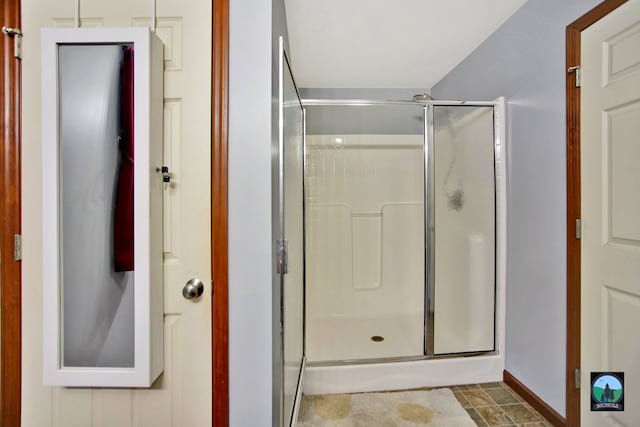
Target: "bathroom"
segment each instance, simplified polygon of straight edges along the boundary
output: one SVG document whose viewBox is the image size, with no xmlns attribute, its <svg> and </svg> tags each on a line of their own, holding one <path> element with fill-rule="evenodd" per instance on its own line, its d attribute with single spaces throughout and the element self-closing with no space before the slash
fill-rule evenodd
<svg viewBox="0 0 640 427">
<path fill-rule="evenodd" d="M 305 345 L 308 368 L 305 373 L 304 388 L 305 392 L 314 393 L 329 393 L 362 391 L 368 386 L 370 390 L 391 389 L 395 388 L 397 389 L 424 385 L 429 382 L 437 383 L 437 372 L 441 373 L 444 378 L 442 384 L 447 384 L 460 383 L 468 381 L 473 382 L 477 380 L 469 378 L 459 378 L 472 373 L 477 374 L 482 368 L 475 370 L 473 368 L 463 369 L 458 369 L 454 368 L 449 371 L 445 370 L 447 366 L 455 366 L 453 358 L 448 358 L 432 357 L 428 360 L 421 359 L 422 355 L 417 357 L 407 356 L 400 361 L 396 360 L 390 363 L 388 359 L 383 363 L 370 355 L 360 356 L 360 359 L 355 361 L 351 359 L 359 359 L 349 354 L 335 355 L 329 355 L 323 360 L 310 360 L 309 357 L 314 357 L 313 352 L 314 343 L 313 338 L 309 336 L 309 327 L 313 330 L 314 326 L 311 322 L 309 310 L 316 310 L 317 314 L 327 314 L 321 312 L 322 307 L 314 306 L 318 298 L 325 298 L 324 302 L 325 307 L 329 301 L 326 300 L 333 297 L 331 293 L 324 293 L 320 292 L 315 298 L 307 299 L 305 303 L 307 311 L 305 320 L 307 321 L 305 325 L 307 333 L 305 337 Z M 370 101 L 379 101 L 386 100 L 410 102 L 414 95 L 429 91 L 425 89 L 419 90 L 417 85 L 411 86 L 416 89 L 399 88 L 395 90 L 389 89 L 371 89 L 371 85 L 360 88 L 347 88 L 350 86 L 334 88 L 314 88 L 313 83 L 305 85 L 301 82 L 299 92 L 302 103 L 306 110 L 307 127 L 312 126 L 314 109 L 317 114 L 341 118 L 345 122 L 354 127 L 361 126 L 363 122 L 360 116 L 366 116 L 367 113 L 361 111 L 368 110 L 373 110 L 377 108 L 384 110 L 385 107 L 394 112 L 392 107 L 388 105 L 367 106 L 359 105 L 354 105 L 349 108 L 343 106 L 339 107 L 344 109 L 341 113 L 330 112 L 331 108 L 338 110 L 335 105 L 331 106 L 323 105 L 309 105 L 309 100 L 338 100 L 355 101 L 359 100 Z M 346 131 L 343 129 L 339 129 L 340 125 L 336 125 L 337 129 L 333 130 L 318 131 L 307 128 L 307 139 L 311 135 L 311 143 L 308 139 L 306 142 L 308 148 L 305 159 L 309 162 L 310 158 L 309 151 L 315 152 L 325 156 L 325 165 L 334 163 L 327 161 L 333 156 L 333 160 L 336 160 L 334 154 L 339 153 L 340 149 L 344 153 L 348 150 L 352 152 L 357 150 L 357 147 L 347 147 L 337 148 L 336 146 L 342 143 L 335 139 L 343 137 L 342 145 L 347 138 L 343 138 Z M 355 228 L 350 231 L 343 227 L 343 235 L 349 232 L 357 232 L 356 227 L 360 226 L 360 229 L 372 228 L 376 228 L 379 221 L 385 221 L 379 218 L 384 216 L 384 214 L 367 211 L 351 213 L 352 221 L 360 222 L 359 226 L 354 222 L 350 225 Z M 364 305 L 360 304 L 354 299 L 344 303 L 344 306 L 340 308 L 341 312 L 337 311 L 332 313 L 334 320 L 339 315 L 345 317 L 348 315 L 352 315 L 362 309 Z M 298 84 L 298 79 L 296 75 L 297 68 L 311 67 L 315 64 L 309 60 L 307 65 L 295 65 L 308 58 L 295 51 L 294 47 L 294 42 L 290 40 L 293 74 Z M 369 332 L 363 334 L 368 341 L 367 345 L 377 348 L 381 348 L 385 341 L 390 338 L 383 333 Z M 461 99 L 488 102 L 492 102 L 501 92 L 494 90 L 492 97 L 477 95 L 474 97 L 444 97 L 440 99 L 443 101 Z M 351 257 L 353 260 L 355 248 L 349 248 L 342 244 L 338 244 L 334 247 L 337 252 L 342 251 L 342 256 L 335 255 L 334 261 Z M 339 210 L 346 210 L 346 208 L 333 208 L 334 211 L 326 215 L 333 215 L 336 225 L 347 223 L 347 212 L 334 212 Z M 492 354 L 491 353 L 477 354 L 472 357 L 464 358 L 466 363 L 477 363 L 482 360 L 500 355 L 499 351 Z M 503 359 L 501 364 L 495 364 L 491 379 L 501 381 L 505 367 Z M 314 273 L 313 266 L 309 266 L 309 260 L 306 260 L 307 298 L 309 298 L 309 292 L 315 292 L 309 289 L 311 285 L 309 275 Z M 389 118 L 390 111 L 375 116 L 369 123 L 382 126 L 385 117 Z M 500 309 L 505 310 L 509 310 L 499 298 L 504 298 L 504 294 L 501 296 L 498 292 L 496 303 L 496 315 L 501 316 Z M 313 212 L 309 212 L 309 208 L 317 214 L 319 209 L 331 209 L 328 207 L 323 208 L 318 206 L 310 207 L 305 203 L 305 219 L 308 221 Z M 335 148 L 323 147 L 319 147 L 323 142 L 318 142 L 313 134 L 325 133 L 325 144 L 329 145 L 333 144 Z M 335 348 L 344 350 L 345 347 L 338 345 L 327 345 L 328 341 L 324 341 L 325 345 L 320 344 L 319 347 L 326 351 L 335 350 Z M 324 205 L 349 204 L 343 200 L 331 200 L 327 199 L 322 201 Z M 362 245 L 364 248 L 371 248 L 380 242 L 374 238 L 373 241 Z M 359 274 L 361 278 L 370 273 L 374 274 L 369 270 L 362 274 L 356 271 L 350 271 L 353 277 Z M 309 250 L 309 231 L 308 228 L 305 237 L 306 241 L 307 257 Z M 326 233 L 318 232 L 319 237 L 327 239 L 340 236 L 330 236 Z M 335 270 L 328 271 L 326 269 L 319 269 L 321 274 L 329 275 L 335 273 Z M 394 374 L 399 381 L 395 384 L 384 383 L 390 378 L 394 378 Z M 416 201 L 410 198 L 396 202 L 408 204 Z M 389 309 L 393 301 L 389 301 L 386 307 L 376 307 L 380 310 Z M 305 187 L 305 202 L 309 201 L 308 191 L 312 191 Z M 394 107 L 400 110 L 406 108 L 410 108 L 406 105 L 398 105 Z M 404 133 L 408 134 L 413 133 L 405 128 L 403 131 L 396 131 L 396 133 Z M 371 341 L 372 337 L 380 337 L 384 339 L 383 341 Z M 453 196 L 458 188 L 453 188 L 448 192 Z M 499 251 L 506 249 L 498 244 L 495 249 Z M 376 133 L 370 130 L 360 130 L 361 135 L 367 132 Z M 478 378 L 477 381 L 488 381 L 490 378 Z M 509 127 L 501 130 L 507 134 L 510 132 Z M 383 257 L 380 261 L 384 266 L 384 249 L 382 249 Z M 496 340 L 496 349 L 500 349 L 500 342 Z M 499 217 L 501 213 L 497 208 L 495 215 Z M 328 242 L 315 242 L 321 245 L 328 244 Z M 376 252 L 368 255 L 375 259 Z M 413 115 L 420 116 L 423 114 L 419 111 Z M 422 135 L 424 132 L 415 132 L 414 135 Z M 308 185 L 308 175 L 305 179 L 305 185 Z M 496 222 L 496 232 L 499 233 L 499 227 Z M 324 107 L 325 113 L 317 112 Z M 416 305 L 412 305 L 411 310 L 415 311 Z M 291 252 L 289 252 L 289 263 L 291 263 Z M 403 149 L 407 152 L 413 148 L 405 148 Z M 341 330 L 346 334 L 347 330 L 343 327 Z M 414 299 L 421 300 L 420 294 Z M 288 24 L 290 28 L 293 24 L 289 20 Z M 309 150 L 309 145 L 317 145 Z M 368 291 L 364 290 L 358 291 L 362 294 Z M 416 188 L 416 192 L 420 193 L 420 188 Z M 496 259 L 497 265 L 499 268 L 499 259 Z M 499 340 L 500 335 L 496 334 L 496 339 Z M 348 269 L 346 265 L 339 268 Z M 309 167 L 309 163 L 307 164 L 307 174 Z M 499 274 L 495 277 L 499 281 Z M 340 360 L 341 363 L 332 363 Z M 385 368 L 389 370 L 384 374 Z M 496 185 L 501 185 L 498 180 Z M 444 189 L 439 194 L 444 194 Z M 423 290 L 428 293 L 428 288 Z M 499 320 L 495 325 L 500 325 Z M 436 373 L 433 372 L 428 369 L 433 369 Z M 404 244 L 410 243 L 405 240 Z M 382 282 L 386 281 L 383 276 Z M 475 92 L 482 92 L 479 89 Z M 331 120 L 334 124 L 336 120 Z M 333 141 L 328 140 L 333 137 Z M 438 219 L 438 214 L 434 216 Z M 328 314 L 325 318 L 330 318 Z M 421 323 L 417 323 L 419 328 Z M 429 327 L 427 322 L 427 332 Z M 505 100 L 508 104 L 509 99 Z M 358 142 L 353 141 L 354 145 Z M 375 143 L 368 142 L 370 145 Z M 421 281 L 418 277 L 417 282 Z M 365 141 L 361 144 L 367 144 Z M 350 154 L 344 154 L 345 157 Z M 419 170 L 415 173 L 421 173 Z M 326 72 L 325 68 L 321 69 Z M 437 190 L 434 195 L 438 194 Z M 429 336 L 424 339 L 428 340 Z M 350 171 L 356 174 L 357 172 Z M 319 302 L 316 305 L 323 303 Z M 335 289 L 333 293 L 335 296 Z M 504 317 L 504 311 L 502 313 Z"/>
<path fill-rule="evenodd" d="M 425 89 L 395 89 L 298 87 L 296 71 L 304 72 L 305 82 L 334 82 L 337 76 L 319 76 L 308 69 L 310 58 L 295 48 L 295 23 L 288 19 L 290 41 L 279 40 L 279 153 L 277 201 L 279 218 L 273 232 L 278 238 L 277 272 L 274 286 L 281 286 L 284 424 L 296 421 L 301 394 L 312 395 L 410 389 L 422 387 L 502 381 L 504 367 L 505 259 L 506 204 L 504 99 L 433 100 Z"/>
<path fill-rule="evenodd" d="M 323 94 L 308 92 L 321 85 L 300 82 L 300 73 L 294 68 L 302 99 L 388 100 L 411 104 L 394 107 L 414 109 L 410 116 L 424 118 L 424 106 L 411 100 L 415 94 L 430 93 L 436 101 L 466 100 L 492 103 L 505 96 L 507 157 L 503 159 L 508 167 L 508 244 L 506 301 L 501 301 L 499 291 L 495 300 L 496 325 L 505 324 L 502 339 L 498 329 L 494 338 L 496 350 L 464 358 L 466 363 L 501 357 L 500 348 L 506 357 L 492 368 L 493 375 L 504 368 L 515 375 L 561 415 L 565 413 L 564 320 L 564 195 L 560 183 L 564 178 L 562 143 L 565 130 L 558 116 L 563 106 L 564 81 L 555 74 L 565 65 L 562 50 L 564 26 L 596 3 L 583 0 L 560 6 L 548 0 L 527 1 L 491 38 L 434 87 L 409 82 L 404 86 L 391 81 L 398 70 L 380 67 L 375 75 L 390 77 L 379 86 L 399 89 L 360 91 L 374 86 L 366 81 L 359 90 L 353 79 Z M 277 397 L 280 382 L 279 293 L 277 286 L 274 223 L 278 221 L 277 192 L 272 186 L 278 169 L 273 155 L 278 136 L 278 36 L 293 31 L 295 20 L 286 18 L 283 2 L 240 1 L 231 4 L 229 43 L 229 240 L 228 261 L 229 289 L 229 412 L 232 425 L 276 425 L 280 404 Z M 166 75 L 175 80 L 165 88 L 165 142 L 172 142 L 165 154 L 174 164 L 175 185 L 203 191 L 193 196 L 195 200 L 209 200 L 207 159 L 210 97 L 184 107 L 183 100 L 196 99 L 190 91 L 206 92 L 209 46 L 196 43 L 211 29 L 196 19 L 211 12 L 200 4 L 190 16 L 178 6 L 158 1 L 158 16 L 167 48 L 165 55 Z M 41 318 L 32 306 L 40 306 L 39 238 L 41 177 L 34 168 L 24 168 L 25 258 L 23 265 L 23 390 L 31 397 L 25 400 L 25 425 L 49 425 L 47 419 L 62 419 L 75 408 L 102 407 L 116 401 L 109 390 L 86 392 L 42 388 L 41 374 Z M 179 231 L 196 229 L 193 235 L 171 234 L 166 247 L 168 276 L 167 335 L 181 337 L 202 323 L 202 337 L 210 336 L 206 298 L 199 304 L 187 304 L 179 293 L 185 282 L 178 261 L 197 259 L 209 265 L 207 216 L 181 202 L 179 186 L 169 190 L 168 223 L 185 223 Z M 31 162 L 39 162 L 39 62 L 33 53 L 23 59 L 25 125 L 23 130 L 24 155 Z M 135 11 L 122 1 L 107 8 L 82 0 L 84 26 L 148 25 L 147 2 Z M 400 362 L 375 364 L 379 369 L 391 368 L 403 384 L 381 386 L 392 388 L 410 386 L 424 377 L 437 378 L 425 369 L 457 358 L 425 357 L 430 348 L 422 343 Z M 42 26 L 73 26 L 72 2 L 53 2 L 45 7 L 33 1 L 23 3 L 26 33 L 36 34 Z M 385 212 L 354 212 L 364 230 L 384 220 Z M 345 383 L 358 384 L 356 364 L 345 363 L 339 372 Z M 204 363 L 185 364 L 184 378 L 207 377 Z M 388 333 L 375 331 L 365 334 L 368 345 L 383 345 L 391 339 Z M 468 186 L 461 199 L 458 183 L 448 181 L 452 202 L 469 201 Z M 205 354 L 211 349 L 206 340 L 193 340 L 189 356 Z M 390 37 L 381 50 L 421 43 Z M 452 384 L 454 374 L 475 375 L 473 369 L 460 370 L 452 366 L 450 372 L 438 370 Z M 194 141 L 193 154 L 180 158 L 178 141 Z M 410 196 L 396 203 L 420 205 L 420 181 Z M 38 37 L 24 37 L 25 53 L 39 50 Z M 293 64 L 317 65 L 302 58 L 289 40 Z M 424 152 L 421 144 L 410 142 L 399 155 Z M 125 412 L 142 407 L 139 402 L 113 405 Z M 167 408 L 179 410 L 179 399 L 167 400 Z M 420 335 L 429 330 L 428 318 L 418 325 Z M 167 359 L 167 370 L 179 365 L 179 358 Z M 423 295 L 410 300 L 424 302 L 429 290 L 422 288 Z M 333 366 L 315 364 L 317 373 Z M 425 74 L 431 69 L 416 67 L 415 74 Z M 304 383 L 313 385 L 311 368 Z M 51 408 L 41 416 L 36 406 Z M 360 378 L 380 378 L 365 372 Z M 185 84 L 195 81 L 194 73 L 202 85 Z M 193 228 L 195 215 L 202 225 Z M 415 129 L 409 135 L 424 138 Z M 480 375 L 467 381 L 485 381 Z M 499 256 L 494 274 L 499 277 Z M 130 393 L 135 400 L 143 393 Z M 156 393 L 164 398 L 169 391 Z M 413 20 L 405 25 L 418 26 Z M 370 340 L 378 335 L 383 341 Z"/>
<path fill-rule="evenodd" d="M 296 419 L 301 393 L 312 395 L 387 390 L 500 381 L 504 367 L 504 233 L 505 227 L 504 100 L 467 102 L 434 100 L 427 94 L 417 94 L 407 100 L 322 99 L 323 90 L 297 90 L 282 41 L 280 160 L 279 166 L 282 239 L 278 241 L 278 264 L 282 287 L 285 418 Z"/>
</svg>

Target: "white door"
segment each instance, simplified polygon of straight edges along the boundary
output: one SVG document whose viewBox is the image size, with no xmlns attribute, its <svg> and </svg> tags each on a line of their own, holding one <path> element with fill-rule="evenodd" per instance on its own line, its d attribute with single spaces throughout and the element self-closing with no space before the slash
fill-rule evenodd
<svg viewBox="0 0 640 427">
<path fill-rule="evenodd" d="M 164 426 L 187 427 L 211 426 L 211 376 L 210 164 L 211 42 L 211 2 L 207 0 L 178 1 L 156 0 L 157 33 L 165 44 L 164 105 L 164 162 L 172 172 L 172 184 L 165 190 L 164 223 L 165 286 L 164 293 L 165 319 L 165 359 L 164 372 L 151 389 L 75 389 L 42 387 L 41 273 L 40 269 L 39 238 L 42 209 L 35 200 L 40 200 L 40 27 L 73 26 L 74 2 L 67 0 L 22 0 L 24 42 L 23 79 L 23 166 L 25 207 L 23 220 L 26 248 L 23 265 L 23 369 L 22 425 L 32 427 L 61 426 L 67 427 L 106 426 Z M 153 1 L 144 0 L 80 0 L 81 26 L 95 27 L 149 26 Z M 184 300 L 182 287 L 189 278 L 199 278 L 207 285 L 204 294 L 197 302 Z"/>
<path fill-rule="evenodd" d="M 581 284 L 582 288 L 581 315 L 581 425 L 585 427 L 596 426 L 640 426 L 640 420 L 640 278 L 640 0 L 630 0 L 582 33 L 581 46 L 583 84 L 581 92 L 581 175 L 582 219 L 583 223 Z M 624 412 L 591 412 L 591 379 L 589 374 L 594 371 L 624 372 Z M 596 390 L 596 399 L 602 399 L 601 392 Z"/>
</svg>

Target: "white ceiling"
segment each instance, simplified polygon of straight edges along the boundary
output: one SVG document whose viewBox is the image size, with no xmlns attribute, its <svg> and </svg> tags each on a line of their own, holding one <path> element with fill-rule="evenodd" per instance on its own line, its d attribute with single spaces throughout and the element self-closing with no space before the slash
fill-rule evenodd
<svg viewBox="0 0 640 427">
<path fill-rule="evenodd" d="M 298 87 L 319 88 L 431 88 L 471 52 L 509 17 L 527 1 L 525 0 L 285 0 L 289 34 L 292 66 Z"/>
</svg>

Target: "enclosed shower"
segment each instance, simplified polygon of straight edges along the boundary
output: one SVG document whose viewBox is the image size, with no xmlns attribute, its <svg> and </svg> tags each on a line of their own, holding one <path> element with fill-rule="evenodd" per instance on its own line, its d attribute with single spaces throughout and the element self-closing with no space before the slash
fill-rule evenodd
<svg viewBox="0 0 640 427">
<path fill-rule="evenodd" d="M 501 380 L 504 367 L 505 191 L 504 100 L 470 102 L 434 100 L 423 97 L 406 100 L 318 99 L 300 97 L 283 51 L 281 67 L 279 166 L 278 172 L 280 212 L 277 243 L 282 307 L 283 420 L 295 420 L 296 393 L 318 394 L 383 390 L 495 381 Z"/>
<path fill-rule="evenodd" d="M 303 100 L 306 110 L 305 216 L 306 356 L 309 363 L 373 361 L 491 351 L 495 350 L 495 194 L 494 171 L 494 105 L 425 104 L 409 102 Z"/>
</svg>

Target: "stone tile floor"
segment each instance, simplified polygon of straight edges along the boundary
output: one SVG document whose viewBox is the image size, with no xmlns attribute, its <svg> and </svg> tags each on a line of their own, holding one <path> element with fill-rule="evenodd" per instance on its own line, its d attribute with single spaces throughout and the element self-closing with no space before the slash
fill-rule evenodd
<svg viewBox="0 0 640 427">
<path fill-rule="evenodd" d="M 454 395 L 478 427 L 492 427 L 496 426 L 507 427 L 553 427 L 553 425 L 527 403 L 513 390 L 506 384 L 502 382 L 451 386 L 441 387 L 451 389 Z M 432 387 L 417 388 L 417 390 L 432 390 Z"/>
<path fill-rule="evenodd" d="M 552 427 L 551 423 L 546 420 L 505 383 L 498 382 L 492 383 L 450 386 L 455 396 L 479 427 L 497 426 L 522 427 Z"/>
</svg>

